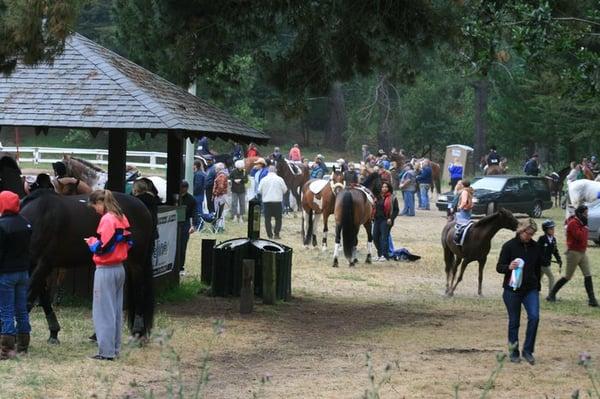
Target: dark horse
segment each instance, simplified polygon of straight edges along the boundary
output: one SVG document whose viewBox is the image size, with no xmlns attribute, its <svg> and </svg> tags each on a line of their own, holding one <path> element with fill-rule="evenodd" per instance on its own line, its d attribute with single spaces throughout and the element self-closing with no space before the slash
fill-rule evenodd
<svg viewBox="0 0 600 399">
<path fill-rule="evenodd" d="M 551 195 L 554 199 L 554 203 L 557 208 L 561 204 L 564 182 L 565 178 L 569 173 L 571 169 L 569 165 L 558 172 L 554 172 L 549 175 L 545 176 Z"/>
<path fill-rule="evenodd" d="M 289 191 L 294 197 L 299 212 L 302 208 L 301 199 L 303 185 L 308 181 L 309 177 L 308 169 L 305 165 L 293 163 L 284 159 L 280 159 L 275 162 L 277 174 L 278 175 L 283 178 Z"/>
<path fill-rule="evenodd" d="M 356 249 L 358 242 L 357 236 L 361 225 L 363 225 L 367 233 L 368 238 L 366 263 L 371 263 L 372 234 L 371 230 L 372 220 L 372 206 L 366 195 L 362 190 L 355 188 L 350 188 L 342 191 L 336 197 L 334 214 L 336 223 L 333 267 L 338 267 L 338 253 L 341 240 L 344 254 L 350 266 L 354 266 L 358 261 L 356 255 Z"/>
<path fill-rule="evenodd" d="M 468 234 L 462 246 L 457 245 L 454 241 L 455 221 L 450 222 L 444 227 L 441 237 L 444 253 L 446 276 L 446 295 L 452 296 L 458 284 L 462 279 L 466 266 L 473 261 L 478 261 L 479 266 L 478 283 L 478 295 L 482 295 L 482 287 L 483 271 L 489 251 L 491 247 L 491 240 L 500 229 L 505 228 L 515 231 L 518 225 L 518 221 L 510 211 L 501 208 L 498 212 L 483 218 L 473 224 L 467 234 Z M 462 262 L 460 274 L 454 283 L 458 267 Z"/>
<path fill-rule="evenodd" d="M 32 263 L 30 282 L 29 300 L 32 304 L 37 298 L 44 310 L 49 326 L 51 343 L 58 343 L 58 332 L 60 328 L 52 307 L 47 285 L 48 278 L 53 270 L 62 267 L 69 268 L 94 267 L 91 254 L 83 239 L 95 234 L 100 216 L 86 204 L 88 197 L 84 195 L 70 196 L 59 196 L 50 192 L 28 201 L 25 197 L 21 214 L 31 222 L 33 229 L 30 252 Z M 115 196 L 131 224 L 131 231 L 134 244 L 130 251 L 125 265 L 127 280 L 128 325 L 134 335 L 145 336 L 152 327 L 154 311 L 153 276 L 151 257 L 152 229 L 152 218 L 144 204 L 133 196 L 115 192 Z"/>
</svg>

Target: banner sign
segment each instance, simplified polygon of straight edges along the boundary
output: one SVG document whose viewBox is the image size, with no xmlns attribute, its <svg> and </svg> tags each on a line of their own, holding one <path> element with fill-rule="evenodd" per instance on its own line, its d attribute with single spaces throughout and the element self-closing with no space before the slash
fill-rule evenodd
<svg viewBox="0 0 600 399">
<path fill-rule="evenodd" d="M 177 245 L 177 213 L 174 209 L 169 211 L 161 212 L 158 213 L 158 225 L 157 223 L 159 237 L 156 241 L 152 260 L 153 264 L 153 276 L 156 277 L 169 273 L 175 268 L 175 260 Z"/>
</svg>

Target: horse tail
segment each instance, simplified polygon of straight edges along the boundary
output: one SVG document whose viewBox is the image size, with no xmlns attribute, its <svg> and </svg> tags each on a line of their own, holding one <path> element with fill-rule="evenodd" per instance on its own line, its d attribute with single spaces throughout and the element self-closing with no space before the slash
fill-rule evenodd
<svg viewBox="0 0 600 399">
<path fill-rule="evenodd" d="M 438 195 L 441 194 L 441 171 L 438 170 L 438 172 L 434 178 L 434 184 Z M 433 192 L 433 187 L 432 190 Z"/>
<path fill-rule="evenodd" d="M 346 190 L 343 194 L 342 201 L 342 217 L 341 221 L 342 227 L 342 239 L 344 255 L 347 259 L 351 259 L 356 236 L 356 229 L 354 223 L 354 203 L 351 191 Z"/>
</svg>

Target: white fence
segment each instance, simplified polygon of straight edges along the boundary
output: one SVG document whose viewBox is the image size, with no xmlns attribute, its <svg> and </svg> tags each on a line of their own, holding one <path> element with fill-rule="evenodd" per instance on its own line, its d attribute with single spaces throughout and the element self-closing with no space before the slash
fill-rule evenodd
<svg viewBox="0 0 600 399">
<path fill-rule="evenodd" d="M 108 150 L 97 149 L 64 148 L 42 147 L 1 147 L 1 151 L 20 155 L 18 157 L 20 162 L 30 162 L 34 164 L 49 164 L 61 160 L 64 154 L 72 155 L 90 160 L 94 163 L 103 165 L 107 165 Z M 167 152 L 141 151 L 127 151 L 127 164 L 138 167 L 145 167 L 153 169 L 166 169 Z"/>
</svg>

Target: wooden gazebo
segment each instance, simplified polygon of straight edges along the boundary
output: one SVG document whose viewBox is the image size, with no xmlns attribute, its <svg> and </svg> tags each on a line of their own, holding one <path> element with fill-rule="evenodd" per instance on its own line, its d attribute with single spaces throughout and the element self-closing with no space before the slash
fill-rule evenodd
<svg viewBox="0 0 600 399">
<path fill-rule="evenodd" d="M 107 188 L 117 191 L 125 191 L 126 133 L 136 133 L 142 136 L 166 134 L 168 159 L 167 170 L 167 204 L 174 204 L 182 176 L 184 138 L 204 136 L 247 143 L 252 141 L 262 145 L 268 140 L 268 136 L 151 72 L 82 36 L 75 33 L 67 39 L 64 52 L 54 60 L 53 64 L 41 64 L 31 67 L 20 64 L 10 76 L 0 76 L 0 127 L 26 127 L 35 129 L 36 133 L 48 134 L 49 130 L 55 128 L 87 129 L 93 136 L 102 131 L 108 131 L 108 179 Z"/>
</svg>

